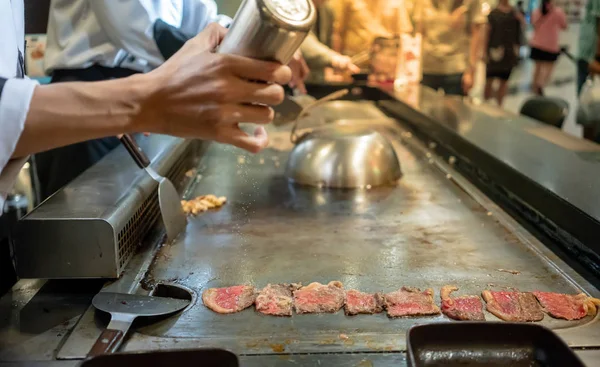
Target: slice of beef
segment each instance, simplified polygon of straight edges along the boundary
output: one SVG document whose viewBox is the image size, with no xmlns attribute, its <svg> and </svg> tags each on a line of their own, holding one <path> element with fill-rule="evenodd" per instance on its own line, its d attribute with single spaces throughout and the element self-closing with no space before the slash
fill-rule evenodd
<svg viewBox="0 0 600 367">
<path fill-rule="evenodd" d="M 583 293 L 572 295 L 558 293 L 533 291 L 533 293 L 545 311 L 552 317 L 567 320 L 580 320 L 588 315 L 595 316 L 597 311 L 597 306 L 600 306 L 600 300 L 589 297 Z"/>
<path fill-rule="evenodd" d="M 249 307 L 254 303 L 256 296 L 256 291 L 254 287 L 245 285 L 236 286 L 221 288 L 212 288 L 208 289 L 203 293 L 202 298 L 204 305 L 210 309 L 218 313 L 225 314 L 233 313 L 241 311 Z"/>
<path fill-rule="evenodd" d="M 485 317 L 483 311 L 483 305 L 479 296 L 471 295 L 456 297 L 450 297 L 451 293 L 459 289 L 455 286 L 444 286 L 441 290 L 442 312 L 450 318 L 455 320 L 478 321 L 485 321 Z"/>
<path fill-rule="evenodd" d="M 433 289 L 428 289 L 421 291 L 420 289 L 411 287 L 404 287 L 397 291 L 385 294 L 385 305 L 389 317 L 421 316 L 434 315 L 440 314 L 440 310 L 438 306 L 434 304 L 433 295 Z"/>
<path fill-rule="evenodd" d="M 487 304 L 486 308 L 488 311 L 504 321 L 525 322 L 539 321 L 543 319 L 543 313 L 539 304 L 532 293 L 515 291 L 494 291 L 484 290 L 482 295 Z"/>
<path fill-rule="evenodd" d="M 256 310 L 261 313 L 268 315 L 279 316 L 292 316 L 293 308 L 293 298 L 292 291 L 300 287 L 294 284 L 269 284 L 261 290 L 257 297 L 255 302 Z"/>
<path fill-rule="evenodd" d="M 384 299 L 382 294 L 378 293 L 373 294 L 365 293 L 353 289 L 346 291 L 344 311 L 346 315 L 371 314 L 379 313 L 383 311 Z"/>
<path fill-rule="evenodd" d="M 294 303 L 295 309 L 298 314 L 313 313 L 334 313 L 341 309 L 344 304 L 345 294 L 342 283 L 338 281 L 333 281 L 326 285 L 314 282 L 293 292 Z"/>
</svg>

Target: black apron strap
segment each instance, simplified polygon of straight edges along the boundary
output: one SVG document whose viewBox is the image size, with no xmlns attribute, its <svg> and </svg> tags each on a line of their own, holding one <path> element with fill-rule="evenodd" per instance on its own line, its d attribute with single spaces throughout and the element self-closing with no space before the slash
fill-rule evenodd
<svg viewBox="0 0 600 367">
<path fill-rule="evenodd" d="M 168 24 L 159 18 L 154 24 L 153 31 L 154 40 L 163 57 L 167 60 L 177 52 L 188 40 L 193 37 L 183 32 L 179 29 Z"/>
</svg>

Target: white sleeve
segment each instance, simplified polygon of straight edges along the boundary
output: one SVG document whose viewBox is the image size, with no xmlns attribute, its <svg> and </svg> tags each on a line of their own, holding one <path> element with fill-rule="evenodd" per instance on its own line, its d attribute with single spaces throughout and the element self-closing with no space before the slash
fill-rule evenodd
<svg viewBox="0 0 600 367">
<path fill-rule="evenodd" d="M 216 3 L 212 0 L 184 0 L 183 5 L 183 14 L 182 23 L 180 29 L 185 33 L 191 36 L 194 36 L 204 30 L 209 23 L 216 22 L 227 27 L 231 22 L 231 18 L 227 16 L 218 14 Z"/>
<path fill-rule="evenodd" d="M 25 122 L 32 96 L 37 83 L 31 80 L 25 79 L 8 79 L 5 84 L 0 97 L 0 202 L 0 216 L 1 214 L 5 197 L 10 191 L 25 160 L 26 159 L 22 159 L 9 162 L 11 158 L 24 127 Z"/>
<path fill-rule="evenodd" d="M 147 61 L 153 65 L 159 65 L 163 63 L 164 59 L 159 50 L 154 39 L 153 32 L 153 27 L 156 20 L 160 18 L 161 11 L 167 14 L 174 9 L 165 9 L 160 7 L 168 6 L 173 3 L 169 1 L 163 3 L 147 0 L 124 1 L 104 0 L 93 0 L 88 3 L 102 28 L 105 32 L 107 36 L 114 45 L 125 50 L 132 55 L 136 57 Z"/>
</svg>

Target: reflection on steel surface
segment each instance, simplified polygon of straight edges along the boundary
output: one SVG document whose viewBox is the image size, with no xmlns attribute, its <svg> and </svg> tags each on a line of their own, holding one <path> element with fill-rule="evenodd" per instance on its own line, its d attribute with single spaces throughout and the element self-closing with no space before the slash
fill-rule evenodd
<svg viewBox="0 0 600 367">
<path fill-rule="evenodd" d="M 382 134 L 372 129 L 359 126 L 353 126 L 351 121 L 347 124 L 334 124 L 328 125 L 305 135 L 300 139 L 290 155 L 285 175 L 293 182 L 310 186 L 340 188 L 369 188 L 384 185 L 393 185 L 400 179 L 401 175 L 400 163 L 392 145 Z"/>
</svg>

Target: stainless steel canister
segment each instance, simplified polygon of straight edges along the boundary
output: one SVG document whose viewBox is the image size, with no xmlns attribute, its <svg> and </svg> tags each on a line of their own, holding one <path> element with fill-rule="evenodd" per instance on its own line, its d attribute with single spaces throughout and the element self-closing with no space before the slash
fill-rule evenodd
<svg viewBox="0 0 600 367">
<path fill-rule="evenodd" d="M 270 61 L 277 61 L 285 65 L 288 64 L 310 31 L 316 20 L 316 10 L 312 0 L 244 0 L 239 9 L 227 34 L 218 49 L 219 53 L 235 54 L 252 58 Z"/>
</svg>

